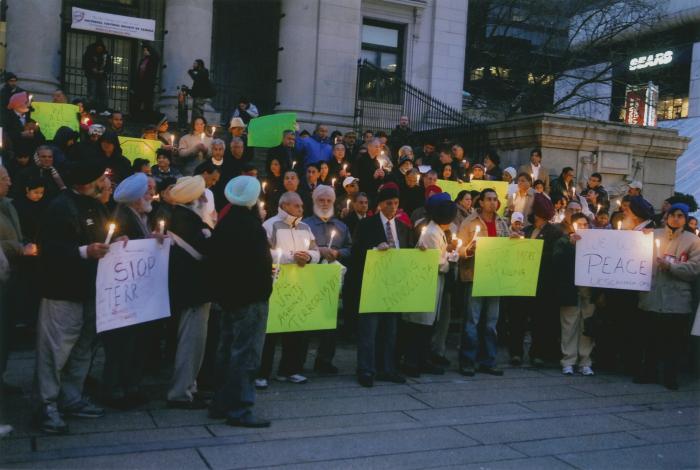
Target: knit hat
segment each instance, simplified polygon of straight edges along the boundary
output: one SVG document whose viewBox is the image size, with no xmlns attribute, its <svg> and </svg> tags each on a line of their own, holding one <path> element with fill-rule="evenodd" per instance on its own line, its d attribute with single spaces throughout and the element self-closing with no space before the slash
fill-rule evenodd
<svg viewBox="0 0 700 470">
<path fill-rule="evenodd" d="M 674 211 L 679 210 L 683 213 L 686 219 L 688 218 L 689 208 L 687 204 L 679 202 L 672 204 L 671 206 L 667 212 L 669 214 L 673 213 Z"/>
<path fill-rule="evenodd" d="M 170 189 L 170 196 L 175 203 L 182 204 L 188 204 L 199 198 L 204 193 L 205 187 L 205 181 L 201 175 L 195 176 L 186 176 L 178 179 L 176 184 Z"/>
<path fill-rule="evenodd" d="M 349 185 L 353 184 L 353 182 L 359 182 L 359 179 L 355 177 L 351 176 L 347 176 L 343 181 L 342 185 L 345 187 Z"/>
<path fill-rule="evenodd" d="M 257 178 L 251 176 L 241 175 L 230 180 L 225 187 L 224 194 L 227 200 L 233 205 L 247 207 L 249 208 L 255 205 L 260 194 L 261 186 Z"/>
<path fill-rule="evenodd" d="M 146 193 L 148 189 L 148 178 L 146 174 L 140 172 L 132 175 L 122 180 L 116 188 L 114 194 L 114 200 L 118 203 L 130 203 L 135 202 L 142 198 Z"/>
<path fill-rule="evenodd" d="M 517 175 L 515 168 L 511 167 L 508 167 L 502 172 L 507 173 L 511 176 L 514 180 Z"/>
<path fill-rule="evenodd" d="M 515 221 L 516 222 L 524 223 L 524 217 L 523 213 L 519 212 L 513 212 L 513 214 L 511 216 L 511 223 L 512 225 Z"/>
<path fill-rule="evenodd" d="M 648 220 L 654 218 L 654 210 L 652 205 L 645 199 L 641 196 L 633 196 L 630 200 L 630 210 L 634 215 L 640 219 L 644 220 Z"/>
<path fill-rule="evenodd" d="M 477 169 L 485 170 L 485 166 L 483 164 L 477 163 L 472 166 L 472 169 Z"/>
<path fill-rule="evenodd" d="M 455 218 L 457 214 L 457 205 L 450 198 L 449 193 L 439 193 L 441 194 L 436 194 L 430 197 L 426 203 L 426 210 L 429 217 L 432 220 L 437 224 L 444 225 L 451 223 Z"/>
<path fill-rule="evenodd" d="M 331 186 L 325 185 L 318 185 L 314 190 L 312 194 L 312 199 L 315 200 L 319 197 L 330 197 L 334 202 L 336 197 L 335 192 Z"/>
<path fill-rule="evenodd" d="M 67 180 L 69 184 L 82 185 L 90 183 L 97 180 L 104 174 L 106 167 L 106 162 L 104 159 L 96 158 L 87 158 L 78 160 L 69 164 L 67 168 Z"/>
<path fill-rule="evenodd" d="M 7 107 L 7 109 L 12 110 L 17 110 L 23 108 L 27 108 L 28 104 L 28 94 L 25 92 L 19 92 L 12 95 L 9 100 Z"/>
<path fill-rule="evenodd" d="M 229 128 L 245 128 L 246 126 L 243 120 L 239 117 L 233 117 L 230 121 Z"/>
<path fill-rule="evenodd" d="M 431 185 L 426 188 L 425 187 L 424 196 L 427 198 L 429 194 L 438 194 L 443 192 L 441 188 L 439 186 L 435 185 Z"/>
<path fill-rule="evenodd" d="M 550 199 L 546 196 L 540 193 L 535 193 L 533 205 L 533 213 L 537 216 L 541 218 L 546 220 L 550 220 L 555 214 L 555 210 L 553 205 Z"/>
<path fill-rule="evenodd" d="M 394 183 L 390 182 L 383 185 L 379 188 L 378 195 L 378 203 L 389 199 L 399 198 L 399 190 L 398 186 Z"/>
</svg>

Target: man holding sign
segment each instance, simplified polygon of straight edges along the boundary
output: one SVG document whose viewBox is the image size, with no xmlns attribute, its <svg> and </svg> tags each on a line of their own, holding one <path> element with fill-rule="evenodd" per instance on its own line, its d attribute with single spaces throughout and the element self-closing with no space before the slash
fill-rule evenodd
<svg viewBox="0 0 700 470">
<path fill-rule="evenodd" d="M 223 309 L 219 348 L 219 377 L 223 378 L 222 387 L 218 390 L 210 407 L 210 417 L 226 417 L 228 425 L 248 427 L 268 427 L 270 422 L 254 416 L 255 390 L 254 381 L 260 365 L 268 314 L 269 298 L 272 292 L 272 261 L 266 233 L 262 226 L 256 205 L 261 187 L 257 179 L 249 176 L 240 176 L 229 181 L 225 188 L 225 197 L 231 204 L 230 210 L 218 223 L 211 237 L 209 271 L 214 299 Z M 235 269 L 237 265 L 246 269 Z"/>
<path fill-rule="evenodd" d="M 357 360 L 358 382 L 365 387 L 372 387 L 375 379 L 397 383 L 405 383 L 405 379 L 396 372 L 395 357 L 396 334 L 398 315 L 390 313 L 367 313 L 359 315 Z M 363 273 L 368 250 L 376 249 L 382 251 L 392 249 L 413 247 L 410 228 L 395 219 L 399 204 L 399 189 L 394 183 L 387 183 L 380 188 L 377 196 L 379 213 L 360 222 L 357 228 L 356 241 L 352 248 L 354 263 L 353 272 L 361 276 Z"/>
<path fill-rule="evenodd" d="M 472 297 L 474 270 L 474 257 L 478 244 L 478 237 L 508 237 L 510 233 L 508 222 L 497 214 L 499 202 L 497 193 L 494 189 L 488 188 L 481 191 L 479 198 L 479 208 L 461 223 L 458 233 L 458 238 L 463 240 L 463 246 L 458 250 L 462 260 L 459 267 L 461 281 L 467 283 L 466 293 L 465 318 L 460 351 L 460 374 L 467 376 L 474 376 L 479 346 L 484 345 L 485 356 L 481 360 L 478 371 L 500 377 L 504 372 L 496 367 L 497 341 L 496 325 L 499 317 L 500 297 Z"/>
</svg>

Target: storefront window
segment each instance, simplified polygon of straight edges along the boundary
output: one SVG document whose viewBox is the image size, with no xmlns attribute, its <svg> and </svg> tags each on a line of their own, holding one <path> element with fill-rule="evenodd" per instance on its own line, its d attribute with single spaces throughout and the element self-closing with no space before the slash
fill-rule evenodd
<svg viewBox="0 0 700 470">
<path fill-rule="evenodd" d="M 662 96 L 659 101 L 657 111 L 658 120 L 671 120 L 685 118 L 688 116 L 688 97 Z"/>
</svg>

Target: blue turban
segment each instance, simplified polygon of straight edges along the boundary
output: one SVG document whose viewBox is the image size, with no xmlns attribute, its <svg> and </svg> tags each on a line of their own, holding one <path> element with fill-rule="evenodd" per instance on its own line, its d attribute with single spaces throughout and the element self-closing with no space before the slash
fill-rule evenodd
<svg viewBox="0 0 700 470">
<path fill-rule="evenodd" d="M 633 196 L 630 200 L 630 211 L 641 220 L 648 220 L 654 218 L 654 210 L 652 205 L 645 199 L 641 196 Z"/>
<path fill-rule="evenodd" d="M 688 218 L 689 208 L 687 204 L 679 202 L 673 204 L 670 208 L 667 213 L 669 214 L 675 212 L 673 211 L 679 210 L 683 213 L 686 219 Z"/>
<path fill-rule="evenodd" d="M 249 208 L 255 205 L 260 194 L 261 188 L 260 182 L 255 177 L 243 175 L 232 179 L 227 183 L 224 192 L 226 198 L 232 205 L 247 207 Z"/>
<path fill-rule="evenodd" d="M 148 178 L 146 174 L 140 172 L 134 174 L 123 180 L 116 188 L 114 194 L 114 200 L 119 203 L 133 203 L 144 197 L 148 189 Z"/>
</svg>

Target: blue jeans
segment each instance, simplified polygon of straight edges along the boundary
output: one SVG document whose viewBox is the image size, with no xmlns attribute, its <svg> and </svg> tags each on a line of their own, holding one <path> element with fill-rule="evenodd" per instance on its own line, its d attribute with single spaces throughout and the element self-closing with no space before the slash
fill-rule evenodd
<svg viewBox="0 0 700 470">
<path fill-rule="evenodd" d="M 464 318 L 464 324 L 462 333 L 460 355 L 461 366 L 474 367 L 477 362 L 486 367 L 492 367 L 496 366 L 497 346 L 497 332 L 496 327 L 499 317 L 499 311 L 500 297 L 471 297 L 473 282 L 467 282 Z"/>
<path fill-rule="evenodd" d="M 226 413 L 228 417 L 239 418 L 250 412 L 255 402 L 255 390 L 254 383 L 260 363 L 265 336 L 268 313 L 268 302 L 258 302 L 232 311 L 224 310 L 221 319 L 220 341 L 217 356 L 218 367 L 220 376 L 225 376 L 225 382 L 216 394 L 212 405 L 213 409 Z"/>
<path fill-rule="evenodd" d="M 374 376 L 377 372 L 391 374 L 396 373 L 395 360 L 396 338 L 398 314 L 384 313 L 359 314 L 358 327 L 358 344 L 357 351 L 358 365 L 357 370 L 358 374 L 366 374 Z"/>
</svg>

